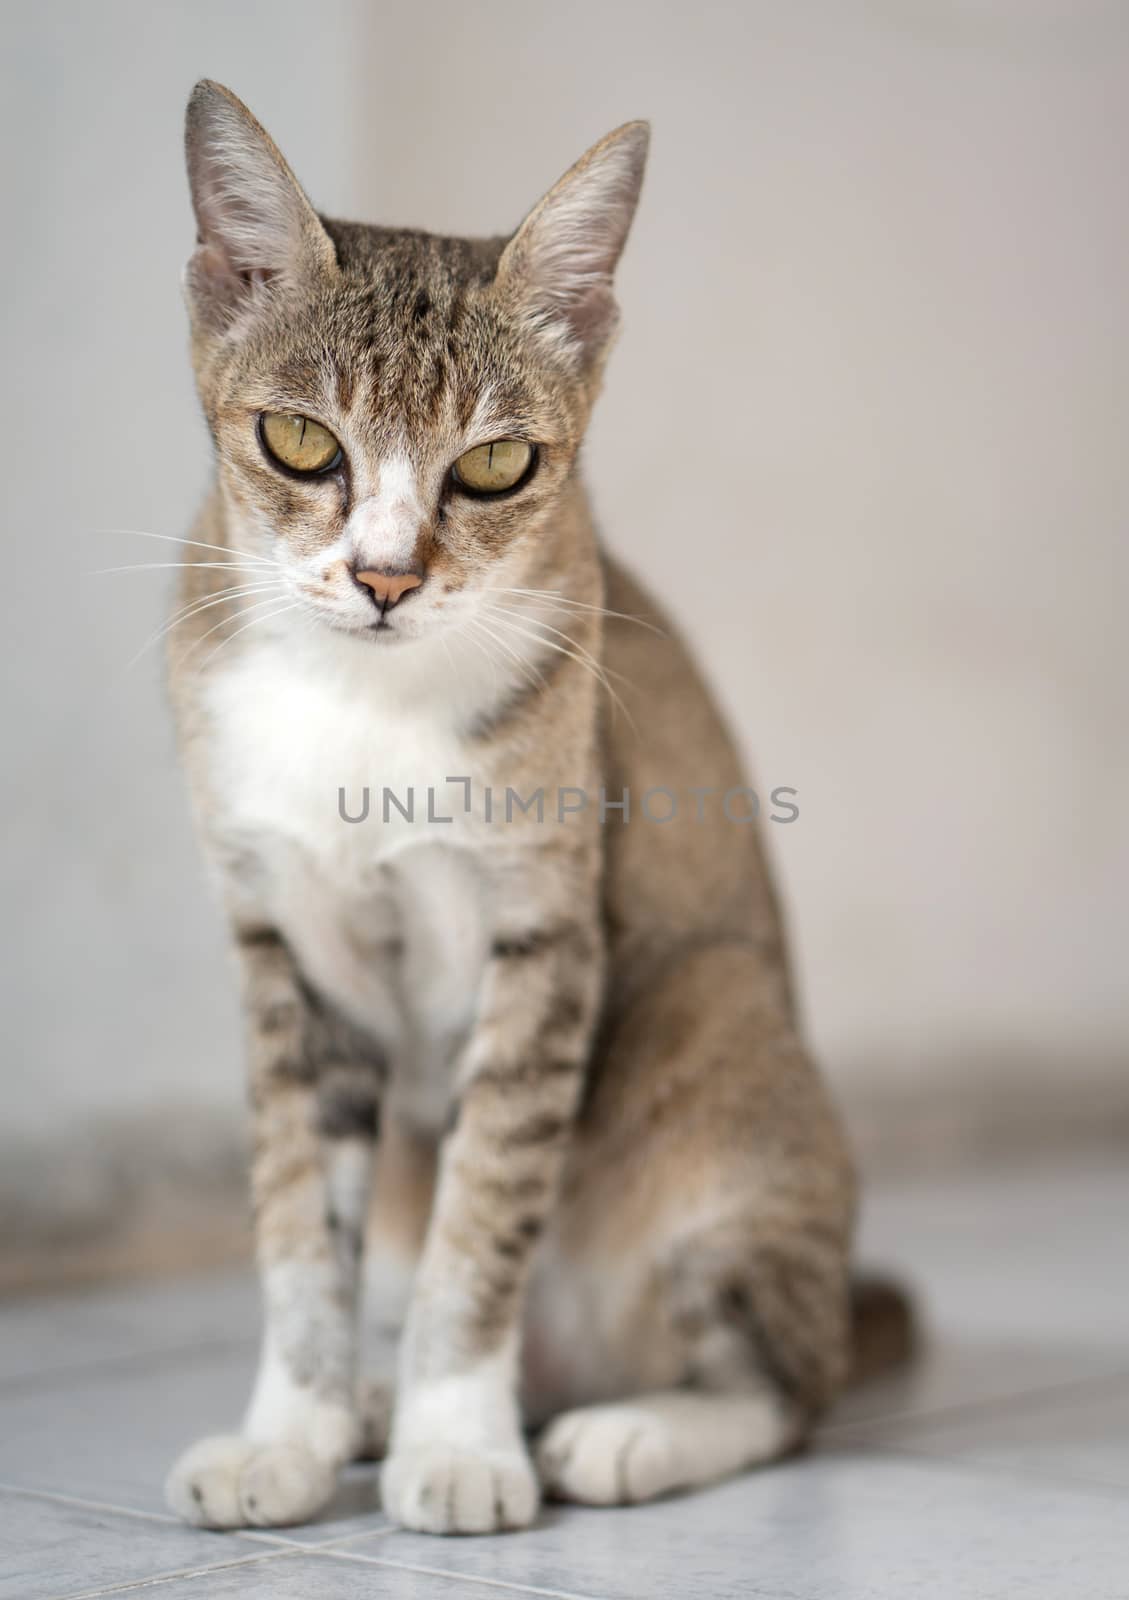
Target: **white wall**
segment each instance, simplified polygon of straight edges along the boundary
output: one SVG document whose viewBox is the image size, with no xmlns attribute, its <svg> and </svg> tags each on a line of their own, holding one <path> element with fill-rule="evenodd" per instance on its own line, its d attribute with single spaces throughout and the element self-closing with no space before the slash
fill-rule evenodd
<svg viewBox="0 0 1129 1600">
<path fill-rule="evenodd" d="M 315 180 L 322 204 L 344 210 L 358 190 L 355 70 L 358 5 L 348 3 L 152 4 L 119 0 L 113 4 L 4 7 L 3 145 L 7 174 L 4 254 L 4 610 L 7 827 L 4 831 L 4 1120 L 7 1137 L 81 1129 L 96 1115 L 204 1103 L 241 1104 L 234 1002 L 220 927 L 202 880 L 172 749 L 158 649 L 127 665 L 167 611 L 168 572 L 91 576 L 99 567 L 177 559 L 177 545 L 100 531 L 117 527 L 183 535 L 208 477 L 207 444 L 189 373 L 180 274 L 195 236 L 182 166 L 182 109 L 192 83 L 205 73 L 236 83 Z"/>
<path fill-rule="evenodd" d="M 652 174 L 621 282 L 627 325 L 589 447 L 590 476 L 610 540 L 674 605 L 695 638 L 764 782 L 799 788 L 802 820 L 772 833 L 798 930 L 807 1003 L 820 1047 L 846 1088 L 1101 1075 L 1126 1059 L 1126 750 L 1129 342 L 1129 15 L 1096 0 L 966 3 L 529 4 L 156 6 L 5 7 L 4 150 L 10 173 L 4 281 L 7 732 L 5 1111 L 9 1139 L 85 1127 L 92 1116 L 176 1105 L 234 1107 L 241 1096 L 231 982 L 189 831 L 153 651 L 128 673 L 125 665 L 160 618 L 167 588 L 160 573 L 86 577 L 95 566 L 175 558 L 175 547 L 92 530 L 184 531 L 208 467 L 190 386 L 177 278 L 192 237 L 179 151 L 182 101 L 197 75 L 227 80 L 266 121 L 322 209 L 450 229 L 505 230 L 591 139 L 640 113 L 655 121 Z"/>
<path fill-rule="evenodd" d="M 772 833 L 794 913 L 813 1032 L 842 1081 L 897 1084 L 937 1075 L 1124 1073 L 1129 1039 L 1125 973 L 1129 871 L 1129 631 L 1124 624 L 1129 573 L 1129 185 L 1129 11 L 1093 0 L 854 0 L 555 7 L 489 3 L 445 8 L 442 32 L 415 9 L 371 19 L 371 54 L 382 88 L 368 103 L 372 161 L 359 194 L 366 215 L 458 228 L 507 228 L 558 171 L 607 128 L 641 113 L 654 121 L 652 165 L 621 285 L 627 324 L 590 442 L 590 474 L 610 541 L 673 603 L 704 654 L 763 782 L 800 788 L 802 820 Z"/>
</svg>

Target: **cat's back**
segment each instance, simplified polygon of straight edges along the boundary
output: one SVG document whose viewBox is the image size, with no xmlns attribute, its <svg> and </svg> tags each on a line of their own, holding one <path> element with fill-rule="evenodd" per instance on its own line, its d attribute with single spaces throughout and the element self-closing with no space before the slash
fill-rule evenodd
<svg viewBox="0 0 1129 1600">
<path fill-rule="evenodd" d="M 604 658 L 623 710 L 606 700 L 602 724 L 603 762 L 610 799 L 631 790 L 630 822 L 607 824 L 605 901 L 614 980 L 629 985 L 669 958 L 672 948 L 709 939 L 751 939 L 763 949 L 765 961 L 784 972 L 777 905 L 760 838 L 762 824 L 751 818 L 750 781 L 716 701 L 673 622 L 640 582 L 605 552 L 606 605 L 616 616 L 606 618 Z"/>
</svg>

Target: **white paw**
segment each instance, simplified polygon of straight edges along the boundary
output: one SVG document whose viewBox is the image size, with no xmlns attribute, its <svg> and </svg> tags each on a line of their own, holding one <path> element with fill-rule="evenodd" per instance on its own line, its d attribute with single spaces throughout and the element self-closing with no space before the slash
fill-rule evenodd
<svg viewBox="0 0 1129 1600">
<path fill-rule="evenodd" d="M 355 1405 L 322 1398 L 287 1380 L 264 1384 L 261 1378 L 241 1430 L 247 1438 L 263 1445 L 289 1442 L 338 1467 L 357 1457 L 362 1440 L 362 1423 Z"/>
<path fill-rule="evenodd" d="M 595 1505 L 611 1505 L 646 1501 L 682 1485 L 686 1480 L 677 1440 L 668 1424 L 650 1410 L 626 1404 L 586 1407 L 561 1414 L 543 1432 L 537 1445 L 537 1465 L 545 1492 L 553 1497 Z"/>
<path fill-rule="evenodd" d="M 386 1462 L 381 1477 L 382 1502 L 387 1515 L 406 1529 L 437 1534 L 486 1533 L 526 1527 L 535 1519 L 539 1501 L 538 1485 L 530 1462 L 521 1449 L 473 1450 L 434 1445 L 395 1452 Z"/>
<path fill-rule="evenodd" d="M 215 1436 L 198 1441 L 181 1456 L 167 1478 L 165 1493 L 170 1508 L 189 1522 L 209 1528 L 264 1527 L 290 1525 L 308 1520 L 328 1503 L 335 1489 L 336 1473 L 333 1465 L 294 1443 L 260 1445 L 241 1436 Z"/>
</svg>

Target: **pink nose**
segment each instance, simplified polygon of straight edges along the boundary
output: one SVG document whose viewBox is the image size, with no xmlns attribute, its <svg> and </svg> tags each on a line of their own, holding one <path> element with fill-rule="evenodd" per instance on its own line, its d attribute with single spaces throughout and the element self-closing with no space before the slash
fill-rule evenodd
<svg viewBox="0 0 1129 1600">
<path fill-rule="evenodd" d="M 422 574 L 418 572 L 399 572 L 367 570 L 355 573 L 357 582 L 368 587 L 372 592 L 374 599 L 383 606 L 391 607 L 398 603 L 404 594 L 422 584 Z"/>
</svg>

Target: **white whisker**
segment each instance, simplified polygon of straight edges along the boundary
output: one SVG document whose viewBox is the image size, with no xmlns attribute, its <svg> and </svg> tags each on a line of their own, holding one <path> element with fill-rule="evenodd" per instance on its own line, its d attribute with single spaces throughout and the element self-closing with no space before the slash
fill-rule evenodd
<svg viewBox="0 0 1129 1600">
<path fill-rule="evenodd" d="M 181 607 L 146 640 L 128 664 L 127 670 L 131 670 L 150 648 L 191 617 L 216 605 L 255 593 L 286 588 L 282 579 L 272 579 L 265 582 L 229 587 L 215 594 L 199 598 Z"/>
<path fill-rule="evenodd" d="M 198 674 L 218 652 L 240 634 L 257 623 L 265 623 L 300 607 L 301 601 L 293 601 L 274 611 L 268 613 L 264 616 L 253 617 L 241 627 L 236 629 L 234 633 L 221 640 L 209 655 L 200 665 L 197 670 Z M 271 603 L 267 601 L 261 601 L 246 609 L 252 610 L 259 606 Z"/>
<path fill-rule="evenodd" d="M 92 576 L 141 571 L 183 569 L 206 569 L 258 571 L 264 563 L 257 558 L 254 562 L 240 560 L 226 561 L 200 561 L 141 563 L 98 569 L 91 569 L 84 575 Z M 280 567 L 280 563 L 270 561 L 270 565 Z"/>
<path fill-rule="evenodd" d="M 569 636 L 526 613 L 507 612 L 509 616 L 521 615 L 528 621 L 559 635 L 575 648 L 570 649 L 503 617 L 501 613 L 508 609 L 494 606 L 487 608 L 498 625 L 524 637 L 535 640 L 575 661 L 586 669 L 607 693 L 613 703 L 623 714 L 634 732 L 638 730 L 634 720 L 620 696 L 609 681 L 608 675 L 611 670 L 605 667 L 583 646 Z"/>
<path fill-rule="evenodd" d="M 497 658 L 475 634 L 467 631 L 474 619 L 467 619 L 462 626 L 456 625 L 453 630 L 458 637 L 462 638 L 479 650 L 490 664 L 493 674 L 495 694 L 499 686 L 499 678 Z"/>
<path fill-rule="evenodd" d="M 484 632 L 489 639 L 508 654 L 519 666 L 535 687 L 545 687 L 545 677 L 511 645 L 497 634 L 479 617 L 468 619 L 471 625 Z"/>
<path fill-rule="evenodd" d="M 660 637 L 666 637 L 664 630 L 644 618 L 569 597 L 559 591 L 505 586 L 492 586 L 481 591 L 487 593 L 499 593 L 545 601 L 632 623 L 653 632 Z"/>
<path fill-rule="evenodd" d="M 625 676 L 601 661 L 585 646 L 574 638 L 525 609 L 509 607 L 495 603 L 486 608 L 492 615 L 499 616 L 517 617 L 524 621 L 545 629 L 564 641 L 586 657 L 589 662 L 601 672 L 620 679 L 631 687 L 635 687 Z"/>
<path fill-rule="evenodd" d="M 221 545 L 143 530 L 120 528 L 100 528 L 89 531 L 101 535 L 127 534 L 131 536 L 144 537 L 215 551 L 225 555 L 234 554 L 252 561 L 275 565 L 273 558 L 265 557 L 230 546 Z"/>
<path fill-rule="evenodd" d="M 272 593 L 261 599 L 239 609 L 234 615 L 222 618 L 191 644 L 177 663 L 178 667 L 184 666 L 196 650 L 213 634 L 230 623 L 259 609 L 276 603 L 280 597 L 277 593 Z M 216 647 L 197 668 L 197 675 L 222 645 L 228 642 L 244 629 L 240 627 L 226 639 L 221 639 Z M 268 620 L 265 618 L 251 617 L 251 621 Z M 302 602 L 294 601 L 290 604 L 296 608 Z"/>
</svg>

